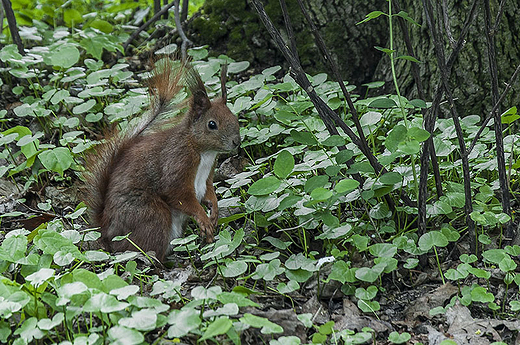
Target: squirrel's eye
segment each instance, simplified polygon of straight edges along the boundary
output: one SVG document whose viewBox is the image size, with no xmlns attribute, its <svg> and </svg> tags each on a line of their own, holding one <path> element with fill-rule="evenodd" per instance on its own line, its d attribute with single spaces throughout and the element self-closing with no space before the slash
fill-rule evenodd
<svg viewBox="0 0 520 345">
<path fill-rule="evenodd" d="M 215 121 L 212 120 L 208 122 L 208 128 L 212 130 L 216 130 L 217 129 L 217 125 Z"/>
</svg>

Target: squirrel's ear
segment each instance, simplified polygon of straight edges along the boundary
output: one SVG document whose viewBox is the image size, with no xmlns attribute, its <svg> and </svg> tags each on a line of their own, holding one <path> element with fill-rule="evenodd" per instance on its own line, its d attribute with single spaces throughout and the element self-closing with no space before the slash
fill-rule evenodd
<svg viewBox="0 0 520 345">
<path fill-rule="evenodd" d="M 221 66 L 221 97 L 223 101 L 224 104 L 226 104 L 227 100 L 227 91 L 226 87 L 227 71 L 227 62 Z"/>
<path fill-rule="evenodd" d="M 207 94 L 205 90 L 198 90 L 193 93 L 192 98 L 191 108 L 193 117 L 193 120 L 196 120 L 203 116 L 206 111 L 210 108 L 211 104 L 211 103 Z"/>
<path fill-rule="evenodd" d="M 191 107 L 191 113 L 195 121 L 205 113 L 210 107 L 211 103 L 205 89 L 204 83 L 202 81 L 199 75 L 193 66 L 186 64 L 186 75 L 187 85 L 190 90 L 192 94 Z"/>
</svg>

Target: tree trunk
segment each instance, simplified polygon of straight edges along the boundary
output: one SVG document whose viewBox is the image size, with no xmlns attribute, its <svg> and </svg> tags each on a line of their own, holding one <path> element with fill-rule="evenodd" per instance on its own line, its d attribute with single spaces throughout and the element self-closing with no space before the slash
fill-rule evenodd
<svg viewBox="0 0 520 345">
<path fill-rule="evenodd" d="M 483 118 L 488 114 L 492 107 L 491 86 L 484 19 L 483 3 L 479 1 L 476 16 L 466 38 L 466 42 L 453 67 L 450 82 L 460 116 L 477 114 Z M 401 8 L 419 23 L 421 27 L 407 24 L 410 35 L 417 59 L 421 61 L 419 65 L 421 78 L 429 102 L 433 99 L 434 90 L 440 79 L 435 55 L 426 21 L 425 13 L 421 1 L 405 0 L 400 0 Z M 516 68 L 520 63 L 520 23 L 517 19 L 520 14 L 520 9 L 512 1 L 506 1 L 503 15 L 500 21 L 495 35 L 497 64 L 499 69 L 498 73 L 499 91 L 501 92 Z M 445 39 L 445 43 L 447 54 L 451 52 L 454 43 L 458 38 L 467 16 L 472 1 L 447 1 L 446 16 L 436 17 L 435 21 L 441 25 L 440 32 Z M 403 95 L 410 98 L 417 98 L 417 92 L 411 71 L 411 63 L 402 59 L 397 66 L 398 81 Z M 373 80 L 386 80 L 389 92 L 393 92 L 393 86 L 391 82 L 390 60 L 384 56 L 380 61 Z M 407 55 L 402 33 L 398 25 L 394 25 L 395 48 L 401 53 Z M 513 90 L 502 104 L 511 106 L 520 104 L 520 94 Z M 500 0 L 491 0 L 492 20 L 494 24 Z M 433 1 L 433 3 L 442 14 L 441 1 Z"/>
<path fill-rule="evenodd" d="M 394 92 L 389 59 L 386 54 L 374 48 L 374 46 L 389 47 L 389 32 L 388 19 L 386 15 L 356 26 L 369 13 L 376 10 L 388 12 L 388 1 L 382 0 L 355 1 L 333 0 L 303 0 L 338 65 L 344 79 L 358 87 L 367 82 L 381 80 L 385 81 L 385 88 L 371 92 Z M 287 66 L 282 56 L 274 46 L 268 34 L 247 0 L 206 0 L 201 12 L 187 24 L 188 37 L 197 45 L 209 44 L 213 56 L 224 53 L 235 59 L 250 61 L 257 70 L 276 65 Z M 479 2 L 475 20 L 466 39 L 466 43 L 454 65 L 450 81 L 462 116 L 478 114 L 483 118 L 491 108 L 491 88 L 482 3 Z M 416 58 L 421 61 L 419 65 L 426 101 L 431 101 L 435 88 L 440 81 L 434 51 L 421 1 L 399 0 L 401 9 L 422 26 L 407 24 Z M 503 13 L 495 35 L 500 91 L 508 80 L 520 61 L 520 8 L 510 1 L 506 1 Z M 295 33 L 297 46 L 303 66 L 307 73 L 330 72 L 323 63 L 317 48 L 295 0 L 286 0 Z M 441 0 L 432 2 L 438 7 L 446 3 L 445 15 L 435 19 L 440 23 L 443 36 L 457 40 L 469 10 L 471 0 Z M 398 60 L 396 72 L 402 94 L 409 98 L 417 98 L 417 93 L 411 70 L 411 61 Z M 265 0 L 265 9 L 284 36 L 286 36 L 279 0 Z M 403 34 L 395 17 L 393 26 L 395 49 L 401 54 L 408 55 L 403 39 Z M 503 105 L 520 105 L 520 95 L 514 88 Z M 500 0 L 491 0 L 491 12 L 496 16 Z M 451 51 L 451 42 L 446 38 L 447 53 Z M 358 93 L 364 94 L 365 90 L 358 88 Z"/>
<path fill-rule="evenodd" d="M 386 4 L 386 0 L 351 1 L 337 0 L 304 0 L 304 2 L 338 65 L 345 80 L 357 85 L 370 81 L 380 58 L 380 52 L 374 49 L 374 45 L 384 45 L 388 37 L 388 30 L 382 25 L 356 25 L 368 12 L 382 8 Z M 250 61 L 255 68 L 261 69 L 276 65 L 287 66 L 283 57 L 275 47 L 263 25 L 247 0 L 206 0 L 200 15 L 195 17 L 188 25 L 191 40 L 200 45 L 208 44 L 215 56 L 223 52 L 234 59 Z M 295 34 L 302 65 L 308 73 L 328 72 L 321 58 L 313 37 L 305 22 L 296 0 L 286 0 Z M 264 1 L 267 12 L 284 37 L 287 36 L 278 0 Z"/>
</svg>

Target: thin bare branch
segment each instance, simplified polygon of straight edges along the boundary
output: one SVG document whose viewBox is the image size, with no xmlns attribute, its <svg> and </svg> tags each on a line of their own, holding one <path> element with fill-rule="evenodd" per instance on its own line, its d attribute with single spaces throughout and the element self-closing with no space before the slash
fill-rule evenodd
<svg viewBox="0 0 520 345">
<path fill-rule="evenodd" d="M 497 13 L 493 27 L 490 31 L 490 35 L 493 36 L 494 36 L 498 29 L 498 27 L 500 24 L 501 18 L 503 14 L 504 8 L 504 7 L 506 0 L 501 0 Z"/>
<path fill-rule="evenodd" d="M 133 41 L 141 32 L 147 28 L 153 23 L 156 21 L 173 6 L 175 5 L 175 1 L 163 7 L 161 10 L 154 14 L 154 16 L 142 25 L 135 31 L 132 34 L 123 45 L 123 49 L 126 53 L 129 46 Z M 9 1 L 7 0 L 1 0 L 4 1 Z"/>
<path fill-rule="evenodd" d="M 317 94 L 299 63 L 298 59 L 290 50 L 285 43 L 280 33 L 276 28 L 267 14 L 263 6 L 259 0 L 250 0 L 252 5 L 258 13 L 261 20 L 273 39 L 276 45 L 291 66 L 291 75 L 307 94 L 314 105 L 325 125 L 331 134 L 337 133 L 336 125 L 340 127 L 350 139 L 362 152 L 367 158 L 369 162 L 378 175 L 388 172 L 379 162 L 370 150 L 366 151 L 361 144 L 360 139 L 352 130 Z M 405 197 L 401 197 L 404 203 L 409 206 L 414 206 L 409 198 Z M 390 199 L 388 204 L 391 209 L 395 207 Z"/>
<path fill-rule="evenodd" d="M 174 2 L 175 6 L 174 13 L 175 21 L 177 30 L 182 40 L 181 49 L 181 53 L 182 61 L 186 61 L 187 57 L 187 49 L 192 43 L 186 36 L 183 30 L 179 10 L 180 4 L 180 0 L 175 0 Z"/>
<path fill-rule="evenodd" d="M 13 41 L 16 45 L 20 54 L 25 56 L 25 52 L 23 44 L 19 35 L 16 19 L 14 13 L 12 9 L 11 2 L 10 0 L 2 0 L 3 7 L 5 12 L 5 16 L 6 16 Z"/>
<path fill-rule="evenodd" d="M 443 19 L 445 31 L 451 46 L 454 47 L 456 43 L 451 31 L 451 26 L 447 7 L 446 0 L 442 0 L 442 7 Z"/>
<path fill-rule="evenodd" d="M 282 11 L 282 12 L 287 33 L 290 44 L 290 48 L 293 53 L 299 61 L 299 57 L 296 44 L 295 37 L 292 26 L 290 18 L 288 14 L 287 6 L 285 0 L 279 0 Z"/>
<path fill-rule="evenodd" d="M 433 21 L 433 9 L 430 0 L 423 0 L 424 8 L 427 14 L 427 18 L 429 18 L 428 25 L 432 36 L 442 83 L 446 95 L 449 102 L 450 113 L 453 120 L 458 141 L 462 163 L 463 180 L 465 195 L 465 203 L 464 208 L 468 230 L 471 238 L 475 238 L 475 224 L 470 215 L 472 211 L 472 198 L 469 162 L 466 153 L 466 147 L 458 114 L 454 102 L 448 78 L 449 74 L 446 63 L 444 47 L 438 33 Z M 470 241 L 472 252 L 478 255 L 478 240 Z"/>
<path fill-rule="evenodd" d="M 430 158 L 432 163 L 432 167 L 436 188 L 437 197 L 439 198 L 443 195 L 442 186 L 442 181 L 438 162 L 431 134 L 430 136 L 424 145 L 429 146 Z M 424 92 L 420 75 L 419 64 L 411 62 L 411 67 L 412 73 L 419 98 L 426 101 L 426 96 Z M 405 19 L 401 17 L 398 17 L 398 23 L 402 32 L 403 38 L 409 55 L 415 57 L 415 53 L 413 48 Z M 401 10 L 399 0 L 393 0 L 393 2 L 396 12 L 400 12 Z M 428 109 L 422 109 L 423 119 L 427 116 Z M 427 164 L 423 167 L 421 162 L 421 169 L 425 169 L 428 170 L 428 162 L 425 163 Z M 427 184 L 427 179 L 421 182 Z"/>
<path fill-rule="evenodd" d="M 483 131 L 493 116 L 493 115 L 497 110 L 499 106 L 505 98 L 512 86 L 516 81 L 517 78 L 520 73 L 520 65 L 518 65 L 515 71 L 511 77 L 504 90 L 500 96 L 499 100 L 495 103 L 492 109 L 488 114 L 484 121 L 482 122 L 481 126 L 475 135 L 467 151 L 468 156 L 474 148 Z"/>
</svg>

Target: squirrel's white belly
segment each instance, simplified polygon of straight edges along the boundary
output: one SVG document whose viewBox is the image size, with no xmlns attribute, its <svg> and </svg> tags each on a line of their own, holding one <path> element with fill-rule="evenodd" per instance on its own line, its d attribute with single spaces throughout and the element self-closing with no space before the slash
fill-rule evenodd
<svg viewBox="0 0 520 345">
<path fill-rule="evenodd" d="M 201 154 L 200 161 L 195 178 L 194 183 L 194 187 L 197 200 L 200 202 L 204 196 L 206 192 L 206 186 L 207 180 L 213 166 L 217 153 L 218 152 L 212 151 L 208 151 Z"/>
<path fill-rule="evenodd" d="M 200 202 L 204 196 L 206 192 L 206 186 L 207 180 L 213 166 L 217 153 L 218 152 L 213 151 L 209 151 L 201 154 L 200 162 L 197 171 L 194 182 L 194 187 L 197 200 Z M 174 239 L 179 238 L 183 236 L 184 229 L 184 225 L 188 217 L 187 215 L 177 210 L 172 210 L 172 221 L 171 226 L 170 241 Z M 171 245 L 170 248 L 171 251 Z"/>
</svg>

